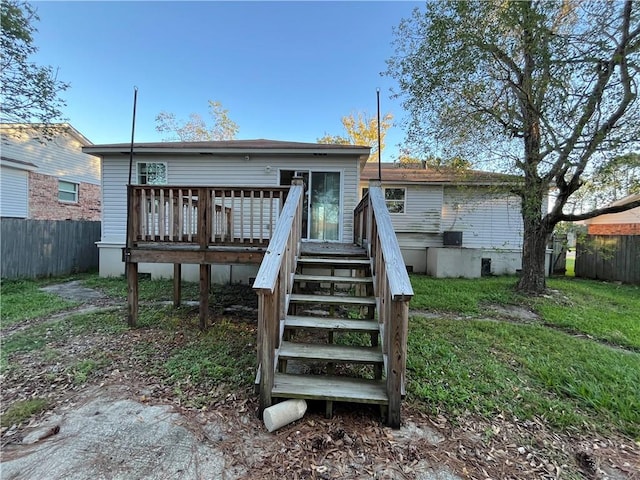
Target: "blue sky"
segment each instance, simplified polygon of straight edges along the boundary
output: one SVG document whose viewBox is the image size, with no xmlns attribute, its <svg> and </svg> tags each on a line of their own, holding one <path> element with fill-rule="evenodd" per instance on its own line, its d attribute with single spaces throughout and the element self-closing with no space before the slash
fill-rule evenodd
<svg viewBox="0 0 640 480">
<path fill-rule="evenodd" d="M 385 62 L 392 54 L 392 29 L 420 3 L 410 2 L 33 2 L 40 16 L 35 42 L 39 48 L 36 62 L 59 67 L 59 79 L 71 83 L 71 87 L 64 95 L 68 105 L 64 113 L 72 125 L 96 144 L 126 142 L 130 139 L 133 87 L 138 86 L 136 141 L 158 141 L 163 137 L 155 131 L 155 116 L 161 111 L 171 112 L 184 119 L 193 111 L 206 117 L 208 99 L 220 101 L 240 128 L 238 139 L 261 138 L 313 142 L 325 133 L 342 134 L 341 117 L 355 111 L 376 112 L 376 87 L 381 89 L 381 113 L 392 112 L 396 124 L 388 133 L 383 159 L 389 161 L 397 154 L 397 145 L 405 138 L 400 124 L 405 115 L 398 101 L 390 98 L 394 80 L 379 74 L 386 69 Z"/>
</svg>

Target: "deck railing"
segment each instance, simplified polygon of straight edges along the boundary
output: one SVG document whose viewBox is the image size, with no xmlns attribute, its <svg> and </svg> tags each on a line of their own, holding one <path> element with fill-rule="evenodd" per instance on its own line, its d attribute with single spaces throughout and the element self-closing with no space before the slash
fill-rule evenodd
<svg viewBox="0 0 640 480">
<path fill-rule="evenodd" d="M 354 211 L 354 242 L 366 247 L 372 260 L 372 266 L 374 281 L 374 291 L 378 302 L 377 306 L 378 318 L 381 328 L 382 349 L 385 360 L 387 391 L 389 402 L 389 425 L 398 428 L 400 424 L 400 414 L 401 400 L 404 393 L 405 381 L 409 302 L 413 296 L 413 292 L 403 259 L 386 205 L 383 191 L 379 182 L 372 182 L 368 191 Z"/>
<path fill-rule="evenodd" d="M 300 250 L 301 240 L 304 184 L 302 179 L 294 178 L 288 196 L 276 225 L 253 286 L 258 296 L 258 359 L 260 382 L 260 411 L 272 404 L 271 394 L 274 380 L 276 352 L 279 347 L 283 325 L 293 284 L 293 279 Z"/>
<path fill-rule="evenodd" d="M 283 207 L 289 187 L 224 187 L 138 185 L 129 187 L 129 247 L 146 243 L 190 243 L 199 245 L 204 248 L 217 245 L 249 244 L 254 245 L 267 244 L 272 235 L 277 220 Z"/>
</svg>

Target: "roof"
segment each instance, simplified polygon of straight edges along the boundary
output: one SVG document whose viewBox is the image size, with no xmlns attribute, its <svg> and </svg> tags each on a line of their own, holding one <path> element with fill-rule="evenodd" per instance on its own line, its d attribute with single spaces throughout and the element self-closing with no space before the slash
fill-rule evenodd
<svg viewBox="0 0 640 480">
<path fill-rule="evenodd" d="M 158 153 L 179 151 L 185 153 L 233 153 L 237 154 L 266 153 L 280 154 L 287 153 L 303 153 L 334 154 L 368 156 L 370 152 L 369 146 L 325 144 L 281 141 L 263 139 L 245 140 L 206 141 L 186 142 L 166 142 L 134 143 L 134 153 Z M 118 144 L 109 144 L 95 145 L 83 148 L 83 152 L 100 155 L 111 153 L 130 153 L 131 143 L 120 143 Z"/>
<path fill-rule="evenodd" d="M 393 183 L 402 184 L 412 183 L 449 184 L 484 184 L 489 185 L 518 183 L 521 179 L 521 177 L 499 173 L 476 170 L 455 170 L 451 169 L 409 168 L 401 167 L 393 163 L 382 163 L 382 181 L 387 184 Z M 368 163 L 365 167 L 361 175 L 361 180 L 365 181 L 378 179 L 378 163 Z"/>
<path fill-rule="evenodd" d="M 14 123 L 0 123 L 0 127 L 4 129 L 12 128 L 20 130 L 28 130 L 40 128 L 45 126 L 51 129 L 64 131 L 69 133 L 79 141 L 84 146 L 90 146 L 94 144 L 89 140 L 69 123 L 44 124 Z"/>
<path fill-rule="evenodd" d="M 622 205 L 636 201 L 640 201 L 640 194 L 632 194 L 614 202 L 613 202 L 609 205 L 610 207 Z"/>
<path fill-rule="evenodd" d="M 602 214 L 595 217 L 589 218 L 582 222 L 586 225 L 595 224 L 618 223 L 636 223 L 640 218 L 640 207 L 635 207 L 624 211 L 616 213 Z M 624 205 L 636 201 L 640 201 L 640 194 L 633 194 L 622 198 L 609 204 L 608 207 L 612 207 Z M 624 222 L 619 222 L 619 219 L 627 218 L 630 221 Z"/>
</svg>

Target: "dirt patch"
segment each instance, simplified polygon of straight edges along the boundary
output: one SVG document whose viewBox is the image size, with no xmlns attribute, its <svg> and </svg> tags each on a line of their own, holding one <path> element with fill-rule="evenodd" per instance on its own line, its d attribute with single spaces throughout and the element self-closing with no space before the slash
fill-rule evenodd
<svg viewBox="0 0 640 480">
<path fill-rule="evenodd" d="M 487 307 L 497 318 L 515 321 L 519 323 L 531 323 L 539 321 L 540 317 L 534 312 L 524 307 L 513 305 L 491 305 Z"/>
<path fill-rule="evenodd" d="M 542 419 L 520 420 L 506 413 L 489 420 L 465 416 L 453 424 L 446 417 L 425 415 L 409 398 L 403 405 L 403 429 L 395 431 L 380 425 L 378 409 L 336 403 L 332 420 L 323 417 L 324 405 L 311 403 L 305 418 L 270 435 L 256 415 L 257 399 L 251 390 L 228 393 L 188 390 L 188 397 L 202 395 L 212 400 L 202 408 L 188 407 L 180 396 L 151 367 L 185 344 L 184 333 L 141 328 L 114 334 L 92 332 L 74 336 L 38 351 L 12 355 L 10 361 L 15 367 L 2 375 L 2 410 L 17 400 L 39 397 L 48 400 L 49 410 L 26 423 L 2 429 L 2 479 L 59 478 L 85 479 L 94 478 L 220 478 L 255 479 L 308 478 L 313 479 L 358 478 L 441 480 L 500 478 L 555 479 L 559 478 L 640 479 L 640 454 L 638 446 L 624 438 L 559 434 L 548 428 Z M 237 322 L 255 321 L 254 298 L 244 301 L 242 291 L 216 295 L 215 317 L 232 314 Z M 88 357 L 101 359 L 96 372 L 83 384 L 74 380 L 71 366 Z M 94 308 L 115 303 L 108 299 L 85 297 L 83 308 Z"/>
<path fill-rule="evenodd" d="M 57 295 L 65 299 L 82 303 L 94 303 L 106 300 L 107 296 L 97 290 L 85 287 L 82 285 L 81 281 L 72 281 L 59 284 L 55 284 L 40 288 L 46 292 Z"/>
</svg>

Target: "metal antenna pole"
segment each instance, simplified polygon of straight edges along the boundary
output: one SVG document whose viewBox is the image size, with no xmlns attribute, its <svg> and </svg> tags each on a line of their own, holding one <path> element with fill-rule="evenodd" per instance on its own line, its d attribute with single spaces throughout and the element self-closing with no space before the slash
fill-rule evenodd
<svg viewBox="0 0 640 480">
<path fill-rule="evenodd" d="M 131 137 L 130 148 L 130 157 L 129 166 L 128 185 L 130 185 L 132 181 L 132 171 L 133 159 L 134 139 L 135 131 L 136 111 L 137 97 L 138 89 L 135 85 L 134 88 L 133 112 L 132 121 Z"/>
<path fill-rule="evenodd" d="M 376 89 L 377 95 L 377 125 L 378 147 L 378 180 L 380 183 L 382 179 L 381 170 L 382 172 L 381 163 L 381 138 L 380 115 L 380 89 L 378 88 Z"/>
<path fill-rule="evenodd" d="M 125 248 L 123 254 L 124 258 L 128 258 L 129 250 L 133 245 L 129 245 L 130 232 L 132 227 L 131 224 L 130 206 L 132 191 L 131 192 L 133 158 L 134 140 L 135 128 L 136 112 L 137 96 L 138 88 L 134 85 L 133 115 L 132 122 L 130 152 L 129 167 L 127 189 L 127 212 L 126 231 Z M 127 274 L 127 267 L 125 262 L 125 277 Z"/>
</svg>

